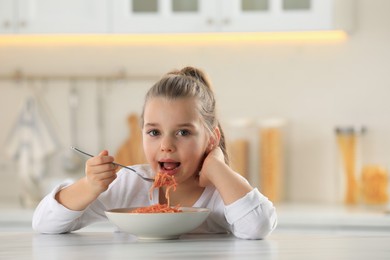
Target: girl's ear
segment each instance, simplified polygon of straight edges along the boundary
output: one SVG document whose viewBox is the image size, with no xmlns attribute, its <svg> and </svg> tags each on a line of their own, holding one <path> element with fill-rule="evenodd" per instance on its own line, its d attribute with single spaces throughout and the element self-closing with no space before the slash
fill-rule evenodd
<svg viewBox="0 0 390 260">
<path fill-rule="evenodd" d="M 209 141 L 209 145 L 208 149 L 211 151 L 214 148 L 219 145 L 220 140 L 221 136 L 221 133 L 219 127 L 215 127 L 213 133 L 210 138 Z"/>
</svg>

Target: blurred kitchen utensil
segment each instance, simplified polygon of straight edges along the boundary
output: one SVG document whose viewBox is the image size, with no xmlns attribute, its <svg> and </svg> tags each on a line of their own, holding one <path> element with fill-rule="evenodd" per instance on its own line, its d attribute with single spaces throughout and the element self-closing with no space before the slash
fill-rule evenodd
<svg viewBox="0 0 390 260">
<path fill-rule="evenodd" d="M 125 168 L 134 172 L 135 173 L 144 180 L 146 181 L 153 182 L 154 182 L 154 179 L 145 177 L 143 176 L 135 170 L 127 166 L 125 166 L 121 164 L 115 162 L 111 163 L 117 166 L 121 166 L 119 167 Z M 78 152 L 88 156 L 90 157 L 94 157 L 94 155 L 92 155 L 81 150 L 75 147 L 70 147 L 74 150 Z"/>
<path fill-rule="evenodd" d="M 141 118 L 137 114 L 133 113 L 128 116 L 127 119 L 130 131 L 128 139 L 121 145 L 116 154 L 115 158 L 117 162 L 126 165 L 131 165 L 142 164 L 146 163 L 146 159 L 143 151 L 142 142 L 142 131 L 139 120 Z"/>
<path fill-rule="evenodd" d="M 77 145 L 77 113 L 79 102 L 79 96 L 77 90 L 77 84 L 73 79 L 71 83 L 72 84 L 69 95 L 69 102 L 70 124 L 70 141 L 72 145 Z M 82 162 L 79 157 L 72 153 L 67 149 L 66 150 L 63 156 L 63 160 L 62 164 L 65 171 L 71 173 L 75 173 L 82 167 Z"/>
<path fill-rule="evenodd" d="M 17 172 L 18 176 L 18 189 L 20 201 L 23 207 L 32 208 L 36 207 L 39 202 L 42 198 L 42 183 L 48 172 L 48 162 L 50 157 L 54 154 L 57 149 L 58 142 L 51 128 L 47 111 L 43 105 L 44 104 L 43 95 L 36 90 L 33 82 L 26 82 L 27 86 L 27 94 L 25 100 L 21 109 L 7 139 L 5 150 L 6 154 L 12 159 L 16 161 L 18 166 Z"/>
</svg>

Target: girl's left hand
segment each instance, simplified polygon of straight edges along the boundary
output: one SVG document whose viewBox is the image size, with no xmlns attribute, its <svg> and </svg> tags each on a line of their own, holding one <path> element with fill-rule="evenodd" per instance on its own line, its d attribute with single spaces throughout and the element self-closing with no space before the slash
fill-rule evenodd
<svg viewBox="0 0 390 260">
<path fill-rule="evenodd" d="M 212 182 L 209 177 L 210 174 L 212 174 L 212 169 L 216 162 L 217 163 L 225 163 L 224 159 L 224 155 L 220 147 L 218 146 L 214 148 L 207 154 L 205 159 L 204 159 L 202 167 L 199 174 L 199 184 L 201 187 L 205 187 L 211 184 L 212 184 Z"/>
</svg>

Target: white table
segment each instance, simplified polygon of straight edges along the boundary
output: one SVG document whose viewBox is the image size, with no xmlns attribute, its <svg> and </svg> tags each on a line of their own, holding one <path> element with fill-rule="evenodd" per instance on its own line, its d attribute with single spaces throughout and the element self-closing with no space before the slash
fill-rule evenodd
<svg viewBox="0 0 390 260">
<path fill-rule="evenodd" d="M 21 210 L 0 212 L 0 259 L 64 259 L 68 260 L 81 259 L 193 259 L 201 260 L 210 259 L 238 259 L 242 260 L 251 259 L 355 259 L 390 259 L 390 226 L 388 222 L 389 215 L 362 215 L 350 212 L 346 215 L 340 213 L 324 214 L 331 211 L 319 212 L 318 216 L 307 214 L 318 211 L 312 209 L 305 211 L 302 207 L 298 211 L 292 210 L 279 209 L 280 225 L 266 240 L 241 240 L 229 235 L 185 235 L 177 240 L 155 241 L 143 241 L 124 233 L 114 233 L 114 227 L 109 223 L 96 224 L 71 234 L 57 235 L 44 235 L 31 231 L 31 220 L 32 212 Z M 306 219 L 296 212 L 305 213 Z M 349 217 L 351 224 L 346 224 Z"/>
<path fill-rule="evenodd" d="M 390 259 L 390 232 L 322 230 L 277 230 L 265 240 L 245 240 L 237 239 L 229 235 L 185 235 L 177 240 L 153 241 L 143 241 L 125 233 L 81 231 L 69 234 L 57 235 L 45 235 L 32 232 L 0 232 L 0 259 L 64 259 L 68 260 L 81 259 L 221 259 L 305 259 Z"/>
</svg>

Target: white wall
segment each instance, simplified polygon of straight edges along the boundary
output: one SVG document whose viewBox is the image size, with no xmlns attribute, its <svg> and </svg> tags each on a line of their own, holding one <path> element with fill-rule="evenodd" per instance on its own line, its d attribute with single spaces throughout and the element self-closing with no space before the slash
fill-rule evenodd
<svg viewBox="0 0 390 260">
<path fill-rule="evenodd" d="M 161 75 L 171 69 L 189 65 L 199 66 L 207 71 L 215 85 L 222 119 L 249 117 L 259 120 L 274 116 L 286 118 L 288 122 L 287 195 L 289 200 L 297 202 L 331 202 L 335 200 L 337 171 L 333 128 L 341 124 L 363 124 L 368 127 L 369 146 L 366 151 L 370 159 L 390 167 L 390 123 L 388 119 L 390 110 L 390 15 L 390 2 L 386 0 L 359 0 L 358 4 L 356 29 L 344 43 L 255 43 L 206 45 L 120 46 L 0 46 L 0 74 L 8 73 L 18 68 L 30 73 L 47 74 L 86 74 L 111 73 L 123 68 L 130 73 Z M 153 82 L 140 82 L 120 83 L 100 88 L 104 95 L 104 121 L 103 142 L 99 138 L 96 98 L 98 89 L 95 82 L 90 82 L 79 87 L 80 101 L 78 123 L 79 131 L 79 145 L 95 153 L 103 146 L 114 152 L 127 136 L 128 132 L 125 119 L 127 114 L 140 111 L 145 91 Z M 63 147 L 67 148 L 69 144 L 69 112 L 67 108 L 69 85 L 64 82 L 35 87 L 49 108 L 54 127 L 58 130 L 58 137 Z M 18 112 L 27 88 L 10 83 L 0 82 L 0 137 L 1 151 Z M 0 162 L 0 201 L 17 202 L 15 165 L 2 155 Z M 57 159 L 58 167 L 52 166 L 50 176 L 58 178 L 68 177 L 61 168 L 61 159 Z"/>
</svg>

